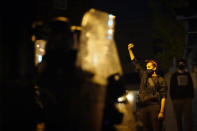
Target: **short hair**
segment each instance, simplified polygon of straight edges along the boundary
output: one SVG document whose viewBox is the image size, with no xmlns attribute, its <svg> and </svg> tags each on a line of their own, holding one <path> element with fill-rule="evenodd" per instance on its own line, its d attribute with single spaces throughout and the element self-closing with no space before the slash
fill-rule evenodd
<svg viewBox="0 0 197 131">
<path fill-rule="evenodd" d="M 156 61 L 152 60 L 145 60 L 146 64 L 148 63 L 152 63 L 155 68 L 156 66 L 156 69 L 158 65 Z"/>
</svg>

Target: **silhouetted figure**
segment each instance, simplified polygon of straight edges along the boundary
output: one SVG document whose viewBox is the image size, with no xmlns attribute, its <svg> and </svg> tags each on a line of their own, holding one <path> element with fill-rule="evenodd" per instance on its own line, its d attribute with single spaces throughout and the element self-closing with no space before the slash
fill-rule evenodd
<svg viewBox="0 0 197 131">
<path fill-rule="evenodd" d="M 117 74 L 114 74 L 108 77 L 108 84 L 106 88 L 105 106 L 104 109 L 103 116 L 102 131 L 116 131 L 115 127 L 113 127 L 117 124 L 120 124 L 122 122 L 123 114 L 119 112 L 117 108 L 115 106 L 116 101 L 117 103 L 117 99 L 125 93 L 124 86 L 122 82 L 120 80 L 120 76 L 117 72 Z"/>
<path fill-rule="evenodd" d="M 56 19 L 50 23 L 49 24 L 50 31 L 48 37 L 48 42 L 46 46 L 46 53 L 43 58 L 42 62 L 38 65 L 38 79 L 37 77 L 39 89 L 40 88 L 45 91 L 45 95 L 44 97 L 41 91 L 41 95 L 45 101 L 44 110 L 44 118 L 46 122 L 47 131 L 62 130 L 60 131 L 66 130 L 67 126 L 68 116 L 68 108 L 70 101 L 70 89 L 73 88 L 74 78 L 76 51 L 72 49 L 72 44 L 73 38 L 69 23 L 66 21 L 60 21 L 63 19 Z"/>
<path fill-rule="evenodd" d="M 197 114 L 196 109 L 197 111 L 197 104 L 196 106 L 197 100 L 197 64 L 194 64 L 193 67 L 193 71 L 191 72 L 192 80 L 193 80 L 194 92 L 193 105 L 192 110 L 193 114 L 192 112 L 193 116 L 192 114 L 193 118 L 193 131 L 197 130 Z"/>
<path fill-rule="evenodd" d="M 2 26 L 3 27 L 3 35 L 5 39 L 3 39 L 3 57 L 2 61 L 3 67 L 3 79 L 4 79 L 2 88 L 4 92 L 0 92 L 4 95 L 3 98 L 3 106 L 1 106 L 3 118 L 3 126 L 0 130 L 3 131 L 26 130 L 30 131 L 34 131 L 36 126 L 38 106 L 36 104 L 34 98 L 34 92 L 33 88 L 34 86 L 33 81 L 35 73 L 34 60 L 34 49 L 33 45 L 30 40 L 31 32 L 30 28 L 33 17 L 32 16 L 33 8 L 28 5 L 32 5 L 33 1 L 27 1 L 29 2 L 21 1 L 10 1 L 13 5 L 9 5 L 9 9 L 3 12 L 6 12 L 5 16 L 11 16 L 9 17 L 5 17 L 5 21 Z M 12 21 L 14 20 L 19 20 L 16 22 Z"/>
<path fill-rule="evenodd" d="M 132 49 L 134 46 L 131 42 L 128 46 L 128 48 L 131 59 L 139 72 L 141 77 L 141 81 L 139 91 L 139 96 L 138 94 L 139 100 L 138 99 L 139 113 L 140 113 L 139 116 L 141 121 L 143 125 L 143 130 L 146 131 L 161 131 L 161 121 L 164 117 L 165 101 L 167 94 L 167 86 L 166 82 L 163 77 L 162 77 L 156 73 L 157 71 L 157 64 L 155 61 L 151 60 L 146 61 L 146 70 L 143 69 L 136 59 L 132 51 Z"/>
<path fill-rule="evenodd" d="M 192 100 L 194 96 L 194 92 L 192 79 L 190 74 L 187 70 L 186 65 L 186 60 L 184 59 L 179 59 L 177 62 L 177 70 L 176 72 L 172 74 L 170 81 L 170 95 L 172 99 L 175 113 L 176 117 L 178 131 L 183 131 L 183 124 L 182 126 L 183 119 L 184 117 L 184 122 L 185 124 L 187 129 L 185 130 L 190 131 L 192 131 Z"/>
<path fill-rule="evenodd" d="M 3 126 L 2 131 L 24 130 L 33 131 L 34 131 L 36 126 L 38 114 L 38 107 L 34 99 L 33 87 L 29 85 L 22 85 L 19 81 L 15 83 L 11 82 L 10 83 L 10 84 L 6 86 L 6 90 L 7 96 L 4 98 L 5 102 L 3 109 L 5 109 L 2 115 L 6 118 L 3 121 Z"/>
</svg>

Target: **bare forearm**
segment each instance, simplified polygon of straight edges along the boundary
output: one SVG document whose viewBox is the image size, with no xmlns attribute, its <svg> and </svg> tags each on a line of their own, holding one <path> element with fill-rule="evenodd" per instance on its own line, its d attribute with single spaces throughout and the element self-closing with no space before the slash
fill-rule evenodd
<svg viewBox="0 0 197 131">
<path fill-rule="evenodd" d="M 131 49 L 129 49 L 129 52 L 131 60 L 133 61 L 135 57 Z"/>
<path fill-rule="evenodd" d="M 161 106 L 160 111 L 162 113 L 164 113 L 165 105 L 165 98 L 162 98 L 161 102 Z"/>
<path fill-rule="evenodd" d="M 133 43 L 131 43 L 128 45 L 128 49 L 130 56 L 131 60 L 133 61 L 135 57 L 133 53 L 132 48 L 134 47 Z"/>
</svg>

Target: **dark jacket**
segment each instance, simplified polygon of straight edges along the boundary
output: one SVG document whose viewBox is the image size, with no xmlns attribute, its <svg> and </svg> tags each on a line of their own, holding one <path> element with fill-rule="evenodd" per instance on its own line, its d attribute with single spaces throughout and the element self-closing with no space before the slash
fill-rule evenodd
<svg viewBox="0 0 197 131">
<path fill-rule="evenodd" d="M 155 77 L 149 76 L 148 74 L 141 66 L 137 61 L 136 59 L 134 62 L 134 64 L 136 67 L 137 71 L 139 71 L 141 78 L 140 86 L 139 91 L 139 97 L 138 101 L 140 105 L 158 104 L 162 103 L 160 102 L 162 98 L 166 98 L 167 94 L 167 84 L 164 78 L 158 75 Z"/>
<path fill-rule="evenodd" d="M 172 74 L 170 82 L 170 95 L 172 99 L 177 99 L 192 98 L 194 97 L 194 92 L 192 79 L 190 73 L 188 72 L 181 73 L 175 72 L 176 73 Z"/>
</svg>

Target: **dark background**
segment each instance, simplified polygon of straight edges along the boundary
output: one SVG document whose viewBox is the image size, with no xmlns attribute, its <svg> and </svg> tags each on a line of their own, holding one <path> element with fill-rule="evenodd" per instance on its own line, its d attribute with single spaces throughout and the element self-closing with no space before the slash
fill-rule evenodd
<svg viewBox="0 0 197 131">
<path fill-rule="evenodd" d="M 94 3 L 94 8 L 110 13 L 116 16 L 115 25 L 115 36 L 114 38 L 116 42 L 118 51 L 119 51 L 120 58 L 123 70 L 125 73 L 132 72 L 132 64 L 130 60 L 127 48 L 128 43 L 133 42 L 135 46 L 134 52 L 137 58 L 141 59 L 145 59 L 150 58 L 153 56 L 152 49 L 152 42 L 153 40 L 152 35 L 153 31 L 152 22 L 152 11 L 148 4 L 148 1 L 146 0 L 131 1 L 131 0 L 120 1 L 116 1 L 108 0 L 110 1 L 100 0 L 102 1 L 95 0 Z"/>
<path fill-rule="evenodd" d="M 121 62 L 124 73 L 129 73 L 133 71 L 127 48 L 128 43 L 132 41 L 135 45 L 134 52 L 138 58 L 143 60 L 154 56 L 153 49 L 153 45 L 154 37 L 153 39 L 154 28 L 152 12 L 147 0 L 125 0 L 121 1 L 105 0 L 27 0 L 10 0 L 1 4 L 2 10 L 1 9 L 0 30 L 0 76 L 1 110 L 4 110 L 0 117 L 5 118 L 4 121 L 9 120 L 9 118 L 14 116 L 15 120 L 21 115 L 16 111 L 23 112 L 19 109 L 26 109 L 34 105 L 24 104 L 33 98 L 24 93 L 30 92 L 27 87 L 31 87 L 31 81 L 34 71 L 34 47 L 30 40 L 31 38 L 31 25 L 33 21 L 39 20 L 48 21 L 55 16 L 64 16 L 68 17 L 73 25 L 80 25 L 83 14 L 91 8 L 93 8 L 111 13 L 116 16 L 115 35 L 115 39 Z M 177 11 L 179 15 L 187 16 L 193 15 L 193 11 L 187 8 L 178 9 Z M 194 0 L 187 0 L 191 5 L 196 5 Z M 20 107 L 18 103 L 19 102 L 24 108 Z M 22 98 L 27 98 L 24 102 Z M 27 117 L 29 116 L 24 114 L 23 116 Z M 25 112 L 23 113 L 29 114 L 29 112 Z M 193 9 L 197 9 L 194 6 Z M 18 108 L 15 111 L 14 108 Z"/>
</svg>

